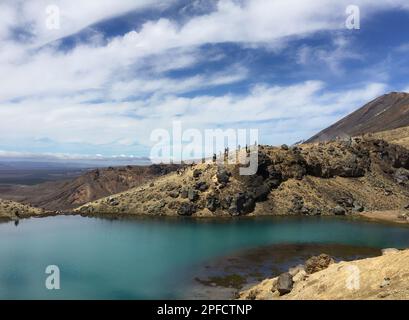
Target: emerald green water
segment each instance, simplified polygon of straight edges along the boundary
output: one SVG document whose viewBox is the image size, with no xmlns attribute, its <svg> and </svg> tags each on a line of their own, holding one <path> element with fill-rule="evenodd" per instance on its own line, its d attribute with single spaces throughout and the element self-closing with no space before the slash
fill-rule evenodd
<svg viewBox="0 0 409 320">
<path fill-rule="evenodd" d="M 272 244 L 297 243 L 332 243 L 382 248 L 391 247 L 402 248 L 409 247 L 409 228 L 397 226 L 334 218 L 260 218 L 217 221 L 213 220 L 171 219 L 108 220 L 70 216 L 23 220 L 17 227 L 12 223 L 0 223 L 0 299 L 154 299 L 182 297 L 190 280 L 192 270 L 212 259 L 237 251 Z M 45 270 L 48 265 L 57 265 L 61 272 L 61 290 L 47 290 L 45 286 L 46 275 Z"/>
</svg>

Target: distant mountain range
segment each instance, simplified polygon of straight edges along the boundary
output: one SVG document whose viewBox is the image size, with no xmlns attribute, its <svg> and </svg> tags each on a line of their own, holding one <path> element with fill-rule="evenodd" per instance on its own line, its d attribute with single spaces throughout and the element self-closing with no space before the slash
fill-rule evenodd
<svg viewBox="0 0 409 320">
<path fill-rule="evenodd" d="M 0 170 L 5 169 L 31 170 L 52 169 L 64 170 L 69 169 L 79 169 L 100 168 L 112 166 L 141 165 L 148 165 L 152 163 L 148 157 L 118 157 L 116 158 L 112 157 L 78 158 L 60 158 L 53 156 L 39 154 L 35 156 L 27 156 L 23 155 L 19 156 L 6 156 L 0 152 Z"/>
<path fill-rule="evenodd" d="M 367 133 L 371 133 L 383 131 L 409 126 L 409 93 L 402 93 L 393 92 L 381 96 L 370 102 L 329 127 L 323 130 L 306 141 L 308 143 L 333 140 L 337 137 L 357 136 Z"/>
<path fill-rule="evenodd" d="M 176 165 L 159 165 L 155 164 L 147 166 L 139 166 L 113 167 L 90 170 L 75 178 L 58 181 L 51 181 L 34 185 L 8 185 L 0 186 L 0 198 L 7 199 L 29 204 L 49 210 L 62 211 L 74 208 L 88 202 L 136 187 L 153 179 L 176 170 L 180 167 Z"/>
</svg>

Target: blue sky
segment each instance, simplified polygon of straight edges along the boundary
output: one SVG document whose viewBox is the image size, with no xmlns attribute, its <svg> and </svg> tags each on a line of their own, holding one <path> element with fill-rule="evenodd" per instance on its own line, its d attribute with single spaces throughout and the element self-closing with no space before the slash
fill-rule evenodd
<svg viewBox="0 0 409 320">
<path fill-rule="evenodd" d="M 310 0 L 225 0 L 169 1 L 147 0 L 103 0 L 7 1 L 0 2 L 0 71 L 2 75 L 0 86 L 0 156 L 14 155 L 53 154 L 63 157 L 102 156 L 148 156 L 152 145 L 150 134 L 157 128 L 171 129 L 173 119 L 181 122 L 184 129 L 195 128 L 201 130 L 217 128 L 258 128 L 260 142 L 264 144 L 292 143 L 309 137 L 377 96 L 392 91 L 409 91 L 409 3 L 405 0 L 371 1 L 359 0 L 352 2 L 360 8 L 360 30 L 348 30 L 345 25 L 347 15 L 345 11 L 351 1 Z M 59 10 L 59 28 L 49 28 L 50 5 Z"/>
</svg>

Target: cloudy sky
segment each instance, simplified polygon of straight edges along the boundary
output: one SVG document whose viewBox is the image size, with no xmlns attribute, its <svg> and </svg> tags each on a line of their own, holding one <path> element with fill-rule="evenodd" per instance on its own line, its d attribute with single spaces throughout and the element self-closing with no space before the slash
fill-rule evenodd
<svg viewBox="0 0 409 320">
<path fill-rule="evenodd" d="M 152 143 L 149 138 L 153 129 L 170 128 L 173 120 L 181 121 L 183 128 L 211 129 L 216 128 L 259 128 L 260 142 L 266 144 L 292 143 L 308 137 L 377 96 L 392 91 L 409 91 L 409 2 L 405 0 L 336 0 L 56 0 L 0 0 L 0 154 L 40 154 L 149 156 Z M 359 6 L 361 22 L 359 30 L 346 28 L 346 8 L 351 4 Z M 59 11 L 59 27 L 54 17 Z"/>
</svg>

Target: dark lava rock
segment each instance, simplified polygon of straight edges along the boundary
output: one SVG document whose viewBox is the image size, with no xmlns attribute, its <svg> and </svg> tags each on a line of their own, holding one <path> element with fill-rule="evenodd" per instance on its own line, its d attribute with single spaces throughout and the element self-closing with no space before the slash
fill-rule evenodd
<svg viewBox="0 0 409 320">
<path fill-rule="evenodd" d="M 186 188 L 182 188 L 184 189 L 180 190 L 180 197 L 183 199 L 187 199 L 188 195 L 189 197 L 188 189 Z"/>
<path fill-rule="evenodd" d="M 109 198 L 108 201 L 109 205 L 114 206 L 118 206 L 119 204 L 119 203 L 116 199 L 112 198 Z"/>
<path fill-rule="evenodd" d="M 188 198 L 188 190 L 186 189 L 182 189 L 180 193 L 181 198 L 185 199 Z"/>
<path fill-rule="evenodd" d="M 322 210 L 319 208 L 312 208 L 311 210 L 310 208 L 308 214 L 314 216 L 318 216 L 322 214 Z"/>
<path fill-rule="evenodd" d="M 221 200 L 221 207 L 226 210 L 229 209 L 233 199 L 233 197 L 229 196 L 227 196 Z"/>
<path fill-rule="evenodd" d="M 210 195 L 207 199 L 206 208 L 213 212 L 214 212 L 220 207 L 220 203 L 219 199 L 215 196 L 214 195 Z"/>
<path fill-rule="evenodd" d="M 335 215 L 344 215 L 346 214 L 346 210 L 342 207 L 341 206 L 337 206 L 332 210 Z"/>
<path fill-rule="evenodd" d="M 343 207 L 352 208 L 354 203 L 354 199 L 351 197 L 343 197 L 338 200 L 337 201 L 338 204 Z"/>
<path fill-rule="evenodd" d="M 202 181 L 195 183 L 195 189 L 200 191 L 202 192 L 206 191 L 209 187 L 209 186 L 206 182 Z"/>
<path fill-rule="evenodd" d="M 393 191 L 389 189 L 384 189 L 384 194 L 387 196 L 389 196 L 393 194 Z"/>
<path fill-rule="evenodd" d="M 270 193 L 270 188 L 265 184 L 263 184 L 259 186 L 254 188 L 253 192 L 255 200 L 258 201 L 266 201 L 268 196 Z"/>
<path fill-rule="evenodd" d="M 268 179 L 266 183 L 267 183 L 268 187 L 271 189 L 276 189 L 280 186 L 281 182 L 281 180 L 277 179 Z"/>
<path fill-rule="evenodd" d="M 179 191 L 177 190 L 173 190 L 169 192 L 168 195 L 173 198 L 175 198 L 179 197 Z"/>
<path fill-rule="evenodd" d="M 394 175 L 394 179 L 398 184 L 402 185 L 406 185 L 409 180 L 409 170 L 402 168 L 398 168 L 395 173 Z"/>
<path fill-rule="evenodd" d="M 193 176 L 194 178 L 198 178 L 202 173 L 203 172 L 199 169 L 195 169 L 194 171 L 193 169 Z"/>
<path fill-rule="evenodd" d="M 291 274 L 287 272 L 282 274 L 278 277 L 277 285 L 277 289 L 280 294 L 280 295 L 284 295 L 290 293 L 293 288 L 293 278 Z"/>
<path fill-rule="evenodd" d="M 189 188 L 188 191 L 188 199 L 191 201 L 196 201 L 199 197 L 199 195 L 197 191 L 191 188 Z"/>
<path fill-rule="evenodd" d="M 332 263 L 334 263 L 334 259 L 330 256 L 326 254 L 322 254 L 318 256 L 314 256 L 307 260 L 305 264 L 305 270 L 307 274 L 311 274 L 325 269 Z"/>
<path fill-rule="evenodd" d="M 356 212 L 363 212 L 364 210 L 364 206 L 358 202 L 356 201 L 355 200 L 353 204 L 353 208 L 352 210 Z"/>
<path fill-rule="evenodd" d="M 294 213 L 302 213 L 302 210 L 304 206 L 304 202 L 302 197 L 297 195 L 293 197 L 292 202 L 292 206 L 290 211 Z"/>
<path fill-rule="evenodd" d="M 289 149 L 288 145 L 284 144 L 282 146 L 281 144 L 281 149 L 284 150 L 289 150 Z"/>
<path fill-rule="evenodd" d="M 255 208 L 255 198 L 247 193 L 243 192 L 244 193 L 239 193 L 234 197 L 233 198 L 231 204 L 229 208 L 229 213 L 233 216 L 238 216 L 238 215 L 251 213 Z"/>
<path fill-rule="evenodd" d="M 187 203 L 185 202 L 181 204 L 178 210 L 178 214 L 182 216 L 190 216 L 194 213 L 195 213 L 197 209 L 196 205 L 195 205 L 191 203 Z"/>
<path fill-rule="evenodd" d="M 227 171 L 227 170 L 223 168 L 219 168 L 216 177 L 217 177 L 217 181 L 221 184 L 227 184 L 231 175 L 231 173 Z"/>
</svg>

